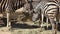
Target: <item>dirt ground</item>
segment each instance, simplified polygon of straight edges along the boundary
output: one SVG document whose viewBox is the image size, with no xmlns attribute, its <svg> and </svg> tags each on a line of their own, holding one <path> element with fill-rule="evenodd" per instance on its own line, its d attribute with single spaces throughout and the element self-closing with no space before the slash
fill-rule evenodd
<svg viewBox="0 0 60 34">
<path fill-rule="evenodd" d="M 40 29 L 41 28 L 36 28 L 38 29 L 26 29 L 14 30 L 15 31 L 11 33 L 14 34 L 52 34 L 52 30 L 44 30 L 44 28 L 42 32 Z M 60 32 L 56 33 L 59 34 L 60 34 Z"/>
<path fill-rule="evenodd" d="M 35 28 L 35 25 L 33 29 L 32 26 L 26 25 L 25 24 L 23 28 L 21 24 L 18 24 L 18 27 L 12 27 L 10 30 L 10 27 L 0 27 L 0 34 L 52 34 L 53 33 L 51 29 L 47 30 L 44 28 L 43 27 L 41 31 L 41 28 L 36 26 Z M 60 34 L 60 31 L 57 31 L 57 34 Z M 15 26 L 15 25 L 14 24 L 14 26 Z"/>
<path fill-rule="evenodd" d="M 8 27 L 0 27 L 0 34 L 11 34 L 11 30 L 10 32 Z"/>
<path fill-rule="evenodd" d="M 31 29 L 27 29 L 15 28 L 11 29 L 13 30 L 8 31 L 5 26 L 4 28 L 0 29 L 0 34 L 52 34 L 52 30 L 45 30 L 43 27 L 41 32 L 41 28 L 37 28 Z M 58 31 L 57 34 L 60 34 L 60 31 Z"/>
</svg>

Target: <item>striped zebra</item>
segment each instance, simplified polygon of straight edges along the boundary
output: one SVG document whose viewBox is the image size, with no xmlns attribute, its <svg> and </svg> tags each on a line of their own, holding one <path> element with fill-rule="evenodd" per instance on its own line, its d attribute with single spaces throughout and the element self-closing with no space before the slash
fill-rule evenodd
<svg viewBox="0 0 60 34">
<path fill-rule="evenodd" d="M 43 24 L 44 15 L 47 18 L 47 22 L 48 22 L 48 18 L 50 21 L 52 26 L 52 31 L 54 31 L 55 28 L 57 29 L 58 20 L 60 20 L 57 18 L 58 16 L 57 14 L 59 14 L 59 5 L 57 4 L 57 2 L 54 1 L 43 0 L 38 4 L 37 7 L 34 9 L 34 13 L 32 18 L 35 18 L 31 20 L 36 21 L 37 16 L 39 16 L 39 15 L 37 15 L 40 12 L 38 10 L 41 10 L 41 16 L 42 16 L 42 24 Z M 54 21 L 56 21 L 56 24 L 54 24 L 55 22 Z M 41 25 L 41 28 L 43 25 Z M 35 16 L 34 14 L 36 14 Z M 55 26 L 56 25 L 56 27 Z M 37 15 L 37 16 L 36 15 Z M 35 20 L 34 20 L 35 19 Z M 56 30 L 55 30 L 56 31 Z M 56 33 L 56 32 L 55 32 Z"/>
<path fill-rule="evenodd" d="M 9 11 L 16 10 L 22 7 L 23 5 L 24 7 L 25 1 L 26 0 L 0 0 L 0 7 L 1 11 L 5 11 L 7 7 L 8 9 L 9 7 Z"/>
<path fill-rule="evenodd" d="M 9 18 L 10 14 L 14 14 L 12 13 L 24 6 L 25 2 L 25 0 L 8 0 L 8 8 L 10 12 L 7 13 L 7 21 L 8 25 L 7 23 L 8 26 L 6 27 L 10 27 L 11 25 L 10 21 L 11 22 L 10 20 L 12 19 Z M 13 19 L 14 19 L 14 18 L 13 17 Z"/>
<path fill-rule="evenodd" d="M 6 17 L 8 19 L 6 20 L 7 21 L 7 27 L 9 23 L 8 22 L 9 22 L 9 12 L 13 9 L 11 8 L 10 0 L 2 0 L 0 1 L 0 13 L 7 13 L 5 15 L 8 15 Z M 3 15 L 3 14 L 2 14 Z M 4 17 L 4 16 L 3 17 Z"/>
<path fill-rule="evenodd" d="M 11 12 L 13 12 L 20 8 L 24 6 L 25 2 L 25 0 L 0 0 L 0 11 L 1 13 L 5 12 L 7 16 L 6 15 L 7 21 L 7 27 L 10 27 L 11 25 L 9 16 L 11 16 L 9 15 L 13 13 Z"/>
<path fill-rule="evenodd" d="M 57 19 L 59 12 L 59 7 L 57 3 L 53 2 L 49 2 L 49 4 L 48 2 L 44 9 L 44 12 L 47 18 L 50 19 L 51 24 L 52 26 L 52 30 L 54 30 L 55 26 L 54 22 L 55 23 L 54 21 L 56 21 L 56 29 L 57 27 L 58 21 L 58 17 Z"/>
</svg>

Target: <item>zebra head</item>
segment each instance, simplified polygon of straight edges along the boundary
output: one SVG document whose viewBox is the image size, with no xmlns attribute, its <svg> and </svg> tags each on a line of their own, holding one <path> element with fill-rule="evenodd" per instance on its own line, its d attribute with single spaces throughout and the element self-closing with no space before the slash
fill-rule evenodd
<svg viewBox="0 0 60 34">
<path fill-rule="evenodd" d="M 32 17 L 32 21 L 35 22 L 39 19 L 40 15 L 40 10 L 36 11 L 33 11 Z"/>
</svg>

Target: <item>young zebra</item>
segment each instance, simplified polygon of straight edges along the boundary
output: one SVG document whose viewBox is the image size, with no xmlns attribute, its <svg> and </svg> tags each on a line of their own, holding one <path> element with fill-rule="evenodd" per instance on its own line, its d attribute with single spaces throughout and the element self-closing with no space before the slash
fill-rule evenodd
<svg viewBox="0 0 60 34">
<path fill-rule="evenodd" d="M 58 20 L 57 17 L 59 16 L 56 14 L 59 14 L 59 7 L 57 3 L 58 2 L 52 1 L 47 1 L 49 0 L 46 1 L 44 0 L 40 2 L 34 10 L 35 13 L 34 14 L 40 12 L 37 10 L 41 10 L 41 15 L 42 13 L 41 17 L 42 15 L 42 23 L 43 23 L 44 16 L 48 19 L 50 20 L 52 27 L 52 32 L 55 28 L 55 24 L 57 29 L 57 26 L 58 22 L 57 24 Z M 56 21 L 56 25 L 55 22 L 54 21 Z M 36 17 L 35 20 L 37 17 L 36 15 Z M 43 25 L 40 26 L 42 27 Z M 33 16 L 34 16 L 35 15 L 33 15 Z"/>
<path fill-rule="evenodd" d="M 57 3 L 54 2 L 50 2 L 46 4 L 45 8 L 44 8 L 44 12 L 46 17 L 47 17 L 48 19 L 50 19 L 51 25 L 52 25 L 52 30 L 54 30 L 55 28 L 57 28 L 57 24 L 58 24 L 58 18 L 57 18 L 59 13 L 59 7 Z M 56 21 L 56 23 L 54 21 Z M 54 19 L 56 19 L 54 20 Z M 56 24 L 56 25 L 55 25 Z"/>
</svg>

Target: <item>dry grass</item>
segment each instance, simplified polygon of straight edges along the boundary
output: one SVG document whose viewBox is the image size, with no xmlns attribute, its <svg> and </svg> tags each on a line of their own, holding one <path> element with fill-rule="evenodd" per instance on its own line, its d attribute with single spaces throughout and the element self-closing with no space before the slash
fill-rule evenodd
<svg viewBox="0 0 60 34">
<path fill-rule="evenodd" d="M 28 29 L 30 28 L 25 29 L 19 28 L 12 28 L 13 29 L 9 30 L 11 28 L 8 27 L 1 27 L 0 30 L 0 34 L 52 34 L 52 30 L 45 30 L 43 27 L 41 32 L 41 28 L 34 28 Z M 59 30 L 57 34 L 60 34 Z M 46 24 L 45 23 L 45 25 L 46 25 Z"/>
<path fill-rule="evenodd" d="M 50 30 L 44 30 L 44 27 L 42 32 L 41 29 L 42 28 L 30 29 L 14 29 L 10 31 L 8 31 L 6 30 L 6 27 L 2 29 L 7 31 L 3 31 L 0 29 L 0 34 L 52 34 L 52 31 Z M 60 32 L 57 33 L 60 34 Z"/>
<path fill-rule="evenodd" d="M 13 30 L 12 34 L 52 34 L 52 30 L 44 30 L 44 28 L 42 32 L 40 28 L 36 28 L 38 29 L 21 29 Z M 60 33 L 59 31 L 58 34 Z"/>
</svg>

